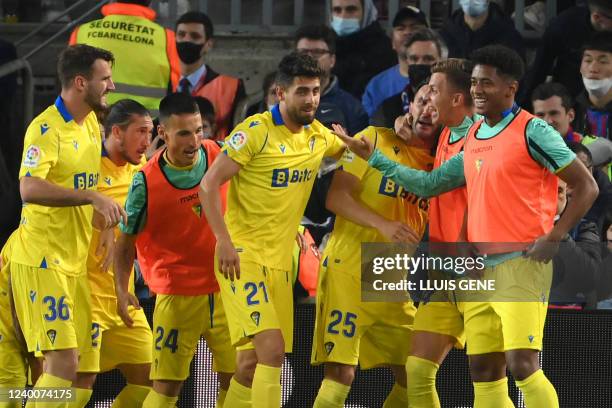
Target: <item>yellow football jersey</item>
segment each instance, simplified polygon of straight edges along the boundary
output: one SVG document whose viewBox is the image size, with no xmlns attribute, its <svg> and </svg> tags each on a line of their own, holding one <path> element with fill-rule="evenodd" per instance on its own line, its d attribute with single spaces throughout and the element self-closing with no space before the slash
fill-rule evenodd
<svg viewBox="0 0 612 408">
<path fill-rule="evenodd" d="M 0 252 L 0 257 L 2 262 L 2 266 L 0 269 L 0 293 L 1 299 L 4 299 L 5 295 L 8 299 L 8 280 L 9 272 L 8 263 L 12 250 L 13 244 L 17 235 L 17 230 L 15 230 L 10 236 L 5 243 Z"/>
<path fill-rule="evenodd" d="M 122 166 L 118 166 L 111 161 L 103 147 L 100 168 L 100 180 L 98 186 L 98 191 L 103 194 L 111 198 L 124 208 L 127 197 L 129 188 L 133 177 L 147 161 L 143 155 L 141 163 L 137 165 L 133 165 L 129 163 Z M 96 251 L 99 241 L 100 231 L 93 229 L 92 237 L 87 262 L 87 269 L 92 295 L 103 297 L 115 297 L 114 282 L 114 275 L 112 269 L 112 264 L 107 272 L 101 271 L 99 266 L 101 262 L 101 257 L 96 255 Z M 133 272 L 130 276 L 129 290 L 133 293 Z M 115 237 L 119 236 L 120 232 L 118 227 L 114 229 Z"/>
<path fill-rule="evenodd" d="M 417 196 L 407 191 L 391 180 L 386 178 L 379 171 L 368 166 L 368 163 L 347 150 L 339 162 L 339 168 L 357 177 L 360 181 L 360 188 L 356 197 L 359 202 L 366 207 L 390 220 L 404 222 L 420 236 L 424 233 L 427 221 L 428 200 Z M 329 257 L 329 262 L 334 262 L 336 266 L 342 268 L 346 267 L 347 272 L 360 273 L 361 242 L 384 242 L 388 240 L 376 229 L 359 225 L 338 215 L 324 255 Z M 370 126 L 354 137 L 367 136 L 383 154 L 395 161 L 415 169 L 431 170 L 433 166 L 433 158 L 429 149 L 409 147 L 396 135 L 393 129 Z"/>
<path fill-rule="evenodd" d="M 24 150 L 19 177 L 38 177 L 59 186 L 70 189 L 95 190 L 98 183 L 100 163 L 101 142 L 100 129 L 95 113 L 91 112 L 80 126 L 76 123 L 66 108 L 62 99 L 58 97 L 54 105 L 49 107 L 32 121 L 27 130 L 24 143 Z M 28 203 L 24 203 L 22 210 L 18 236 L 13 248 L 12 261 L 24 265 L 42 268 L 52 268 L 72 276 L 84 273 L 92 229 L 91 222 L 94 208 L 90 205 L 61 207 L 50 207 Z"/>
<path fill-rule="evenodd" d="M 291 270 L 293 242 L 323 156 L 338 156 L 345 146 L 340 139 L 316 120 L 308 126 L 304 126 L 300 133 L 294 134 L 285 126 L 278 105 L 271 111 L 249 117 L 235 128 L 227 138 L 223 151 L 243 168 L 231 179 L 228 195 L 225 220 L 233 242 L 240 252 L 240 257 L 274 269 Z"/>
</svg>

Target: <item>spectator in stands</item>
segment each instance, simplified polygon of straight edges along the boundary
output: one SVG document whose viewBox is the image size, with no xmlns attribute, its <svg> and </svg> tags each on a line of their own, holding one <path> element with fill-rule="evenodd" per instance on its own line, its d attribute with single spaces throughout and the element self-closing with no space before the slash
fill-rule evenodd
<svg viewBox="0 0 612 408">
<path fill-rule="evenodd" d="M 176 45 L 180 59 L 181 75 L 177 91 L 186 92 L 194 96 L 204 97 L 212 102 L 216 115 L 216 131 L 213 139 L 224 139 L 233 127 L 233 118 L 238 102 L 246 96 L 242 80 L 213 71 L 211 67 L 205 64 L 205 55 L 213 48 L 213 36 L 214 32 L 213 23 L 207 15 L 198 11 L 189 11 L 178 18 L 176 25 Z"/>
<path fill-rule="evenodd" d="M 567 90 L 562 84 L 554 82 L 540 84 L 532 94 L 531 99 L 533 107 L 533 113 L 544 120 L 561 134 L 566 142 L 580 142 L 582 139 L 582 135 L 573 131 L 571 124 L 575 117 L 575 112 L 573 108 L 573 101 Z"/>
<path fill-rule="evenodd" d="M 486 45 L 499 44 L 504 45 L 514 50 L 525 60 L 525 51 L 521 35 L 516 29 L 513 22 L 496 3 L 488 0 L 460 0 L 459 3 L 461 7 L 455 11 L 445 23 L 440 33 L 448 48 L 448 58 L 469 58 L 473 51 Z"/>
<path fill-rule="evenodd" d="M 605 221 L 602 231 L 602 239 L 603 243 L 602 254 L 602 262 L 600 268 L 600 280 L 597 289 L 597 294 L 599 302 L 598 308 L 612 309 L 612 213 L 609 213 Z"/>
<path fill-rule="evenodd" d="M 372 77 L 395 64 L 396 58 L 388 37 L 383 29 L 377 21 L 378 12 L 371 0 L 331 0 L 331 26 L 338 36 L 336 51 L 336 63 L 334 71 L 338 78 L 340 86 L 357 98 L 361 98 L 367 84 Z"/>
<path fill-rule="evenodd" d="M 408 63 L 406 53 L 406 43 L 410 35 L 420 29 L 428 27 L 426 15 L 420 10 L 412 6 L 406 6 L 399 10 L 393 20 L 392 46 L 397 55 L 398 64 L 397 64 L 375 76 L 368 84 L 362 98 L 362 104 L 368 115 L 371 117 L 383 101 L 402 92 L 409 82 L 408 75 Z"/>
<path fill-rule="evenodd" d="M 154 22 L 157 13 L 148 7 L 152 0 L 121 0 L 120 2 L 104 5 L 101 10 L 103 18 L 79 26 L 71 33 L 69 44 L 86 44 L 111 51 L 115 57 L 115 63 L 113 67 L 113 80 L 117 90 L 107 95 L 107 102 L 111 104 L 121 99 L 129 98 L 137 101 L 147 108 L 153 116 L 157 115 L 160 100 L 167 94 L 169 89 L 176 87 L 180 74 L 179 61 L 176 48 L 174 32 Z M 139 63 L 133 63 L 136 55 Z"/>
<path fill-rule="evenodd" d="M 576 105 L 577 115 L 575 124 L 577 129 L 587 135 L 602 137 L 612 141 L 611 125 L 612 121 L 610 117 L 612 112 L 612 32 L 596 33 L 586 44 L 585 43 L 580 70 L 585 89 L 576 99 Z"/>
<path fill-rule="evenodd" d="M 424 28 L 413 33 L 406 42 L 406 55 L 408 66 L 409 84 L 399 93 L 384 100 L 369 120 L 372 125 L 392 128 L 397 117 L 407 113 L 416 92 L 422 84 L 428 81 L 430 74 L 432 65 L 441 59 L 442 47 L 439 36 L 433 31 L 427 28 Z"/>
<path fill-rule="evenodd" d="M 262 92 L 263 96 L 261 100 L 248 107 L 246 115 L 247 117 L 253 115 L 257 113 L 262 113 L 266 111 L 271 110 L 273 106 L 280 102 L 276 93 L 276 70 L 265 75 L 262 82 Z"/>
<path fill-rule="evenodd" d="M 591 208 L 584 217 L 584 219 L 595 223 L 600 230 L 608 213 L 612 211 L 612 184 L 604 172 L 593 167 L 593 161 L 591 152 L 584 144 L 573 142 L 567 144 L 569 148 L 576 153 L 576 157 L 583 163 L 592 174 L 599 188 L 599 193 Z M 571 191 L 567 193 L 571 196 Z"/>
<path fill-rule="evenodd" d="M 332 70 L 336 62 L 336 35 L 333 30 L 324 25 L 309 25 L 300 28 L 294 35 L 296 51 L 308 54 L 317 61 L 323 72 L 321 80 L 321 93 L 320 102 L 315 118 L 329 128 L 334 123 L 339 124 L 346 128 L 350 134 L 354 134 L 368 126 L 368 117 L 359 100 L 344 90 L 339 84 L 337 76 L 332 74 Z"/>
<path fill-rule="evenodd" d="M 214 107 L 212 103 L 207 99 L 203 97 L 197 96 L 193 98 L 197 103 L 202 121 L 203 135 L 203 139 L 210 139 L 214 137 L 216 130 L 216 119 Z"/>
<path fill-rule="evenodd" d="M 564 11 L 551 21 L 543 36 L 540 44 L 537 50 L 535 59 L 527 76 L 522 94 L 521 103 L 525 107 L 531 93 L 535 87 L 544 82 L 548 75 L 552 75 L 554 81 L 564 84 L 567 88 L 571 96 L 575 98 L 584 88 L 579 72 L 584 43 L 596 32 L 612 31 L 612 3 L 608 0 L 588 0 L 588 7 L 579 6 L 570 8 Z"/>
<path fill-rule="evenodd" d="M 599 277 L 599 267 L 601 260 L 600 236 L 598 228 L 595 222 L 584 218 L 563 237 L 560 243 L 560 248 L 553 260 L 553 283 L 551 289 L 551 305 L 575 305 L 581 308 L 585 306 L 589 308 L 594 308 L 596 304 L 596 290 Z M 559 178 L 557 213 L 555 217 L 555 224 L 566 209 L 568 200 L 572 199 L 567 190 L 567 184 Z"/>
</svg>

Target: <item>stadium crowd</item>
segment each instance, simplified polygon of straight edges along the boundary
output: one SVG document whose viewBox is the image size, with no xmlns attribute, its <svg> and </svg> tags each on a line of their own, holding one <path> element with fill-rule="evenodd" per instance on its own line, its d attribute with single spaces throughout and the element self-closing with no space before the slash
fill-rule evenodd
<svg viewBox="0 0 612 408">
<path fill-rule="evenodd" d="M 549 22 L 532 59 L 511 19 L 495 0 L 463 0 L 438 32 L 429 26 L 429 16 L 414 6 L 402 7 L 391 20 L 391 35 L 387 36 L 372 0 L 331 0 L 330 21 L 301 27 L 294 33 L 293 48 L 263 80 L 261 101 L 248 100 L 243 80 L 215 71 L 206 60 L 214 44 L 214 24 L 206 14 L 192 9 L 178 18 L 173 31 L 157 24 L 148 0 L 124 0 L 103 6 L 101 18 L 75 28 L 56 68 L 62 89 L 55 102 L 33 120 L 26 131 L 18 182 L 23 205 L 19 226 L 3 246 L 0 262 L 0 388 L 74 389 L 72 402 L 27 402 L 27 407 L 84 407 L 91 397 L 97 374 L 118 368 L 127 381 L 112 407 L 175 407 L 201 335 L 214 356 L 213 370 L 218 373 L 217 407 L 280 407 L 280 374 L 285 355 L 293 350 L 294 302 L 317 302 L 311 364 L 324 366 L 324 375 L 314 407 L 343 407 L 357 368 L 390 367 L 395 381 L 383 407 L 440 407 L 435 381 L 438 369 L 452 348 L 467 348 L 476 407 L 514 407 L 508 393 L 507 370 L 512 374 L 528 408 L 561 406 L 554 387 L 539 366 L 547 308 L 595 309 L 612 307 L 612 6 L 607 0 L 588 0 L 587 5 L 568 8 Z M 498 279 L 500 298 L 471 300 L 453 290 L 436 290 L 427 301 L 362 301 L 362 243 L 398 243 L 414 245 L 421 243 L 470 243 L 466 256 L 486 255 L 485 267 L 469 279 Z M 154 295 L 155 305 L 151 326 L 139 303 Z M 452 271 L 422 271 L 431 279 L 457 277 Z M 0 402 L 0 407 L 19 407 L 22 401 Z"/>
</svg>

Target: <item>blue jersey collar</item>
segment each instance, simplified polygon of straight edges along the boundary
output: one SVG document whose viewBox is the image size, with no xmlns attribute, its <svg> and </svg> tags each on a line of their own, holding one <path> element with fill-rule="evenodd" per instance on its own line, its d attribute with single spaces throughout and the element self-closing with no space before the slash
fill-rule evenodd
<svg viewBox="0 0 612 408">
<path fill-rule="evenodd" d="M 284 121 L 281 114 L 279 104 L 277 104 L 272 107 L 271 112 L 274 125 L 279 126 L 284 125 Z M 303 126 L 305 129 L 309 129 L 310 125 L 305 125 Z"/>
<path fill-rule="evenodd" d="M 271 110 L 271 111 L 273 122 L 276 126 L 280 126 L 285 124 L 284 123 L 280 110 L 279 104 L 275 104 Z"/>
<path fill-rule="evenodd" d="M 58 96 L 55 101 L 55 105 L 60 114 L 66 123 L 72 121 L 73 119 L 72 115 L 69 113 L 61 96 Z"/>
</svg>

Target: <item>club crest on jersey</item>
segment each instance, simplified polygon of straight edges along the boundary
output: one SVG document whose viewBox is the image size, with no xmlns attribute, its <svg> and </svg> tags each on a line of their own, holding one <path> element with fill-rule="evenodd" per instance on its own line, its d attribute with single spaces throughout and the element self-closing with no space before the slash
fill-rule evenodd
<svg viewBox="0 0 612 408">
<path fill-rule="evenodd" d="M 201 211 L 202 213 L 201 203 L 200 205 L 199 203 L 192 206 L 192 210 L 196 215 L 199 218 L 201 218 Z"/>
<path fill-rule="evenodd" d="M 281 143 L 279 146 L 279 148 L 282 154 L 284 154 L 286 150 L 286 149 L 285 145 Z"/>
<path fill-rule="evenodd" d="M 247 140 L 247 136 L 245 132 L 241 131 L 237 131 L 232 135 L 230 137 L 228 143 L 234 150 L 239 150 L 245 145 Z"/>
<path fill-rule="evenodd" d="M 47 336 L 51 342 L 51 344 L 54 344 L 56 337 L 56 330 L 51 329 L 46 332 Z"/>
<path fill-rule="evenodd" d="M 309 147 L 311 152 L 315 151 L 314 150 L 315 142 L 315 138 L 313 135 L 309 140 Z"/>
<path fill-rule="evenodd" d="M 49 129 L 49 125 L 46 123 L 44 123 L 40 125 L 40 129 L 41 135 L 44 135 Z"/>
<path fill-rule="evenodd" d="M 476 159 L 475 161 L 475 165 L 478 172 L 480 172 L 483 162 L 483 160 L 481 159 Z"/>
<path fill-rule="evenodd" d="M 35 145 L 31 145 L 27 148 L 23 162 L 23 166 L 30 168 L 36 167 L 39 163 L 41 156 L 41 151 L 39 147 Z"/>
<path fill-rule="evenodd" d="M 254 313 L 253 311 L 250 315 L 251 318 L 256 325 L 259 326 L 260 320 L 260 313 L 256 311 Z"/>
<path fill-rule="evenodd" d="M 329 355 L 333 349 L 335 345 L 333 342 L 326 342 L 324 345 L 327 355 Z"/>
</svg>

